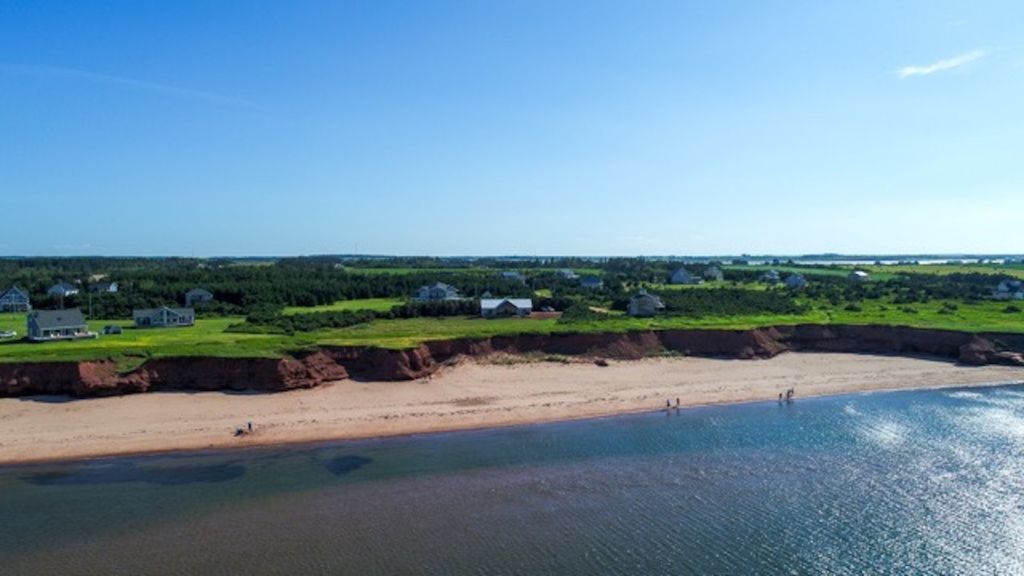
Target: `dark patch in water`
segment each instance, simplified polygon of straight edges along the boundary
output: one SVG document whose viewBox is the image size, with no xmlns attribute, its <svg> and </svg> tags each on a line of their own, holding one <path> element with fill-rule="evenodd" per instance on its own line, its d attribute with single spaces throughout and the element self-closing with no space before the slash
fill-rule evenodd
<svg viewBox="0 0 1024 576">
<path fill-rule="evenodd" d="M 329 460 L 324 464 L 325 468 L 333 474 L 337 476 L 345 475 L 353 472 L 368 464 L 372 463 L 374 459 L 361 456 L 353 455 L 344 455 Z"/>
<path fill-rule="evenodd" d="M 190 465 L 167 467 L 143 467 L 132 464 L 124 466 L 113 465 L 93 466 L 47 470 L 20 476 L 21 480 L 30 484 L 46 486 L 87 485 L 95 485 L 139 482 L 167 486 L 173 486 L 200 483 L 216 483 L 234 480 L 243 476 L 247 468 L 240 464 Z"/>
</svg>

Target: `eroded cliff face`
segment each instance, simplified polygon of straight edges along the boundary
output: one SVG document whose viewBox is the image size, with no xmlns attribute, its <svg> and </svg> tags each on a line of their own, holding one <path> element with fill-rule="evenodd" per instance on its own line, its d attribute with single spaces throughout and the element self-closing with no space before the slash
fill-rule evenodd
<svg viewBox="0 0 1024 576">
<path fill-rule="evenodd" d="M 422 378 L 459 359 L 499 353 L 514 354 L 537 353 L 631 360 L 669 352 L 695 356 L 746 359 L 769 358 L 786 351 L 804 351 L 926 355 L 977 365 L 996 363 L 1024 366 L 1024 334 L 975 334 L 963 332 L 882 326 L 800 325 L 747 330 L 674 330 L 608 334 L 574 334 L 503 336 L 483 339 L 436 341 L 401 351 L 367 347 L 326 347 L 321 350 L 281 359 L 188 357 L 151 360 L 130 373 L 119 374 L 113 361 L 0 364 L 0 397 L 39 394 L 67 394 L 84 397 L 144 392 L 154 390 L 239 390 L 280 391 L 310 387 L 351 377 L 364 380 L 393 381 Z"/>
</svg>

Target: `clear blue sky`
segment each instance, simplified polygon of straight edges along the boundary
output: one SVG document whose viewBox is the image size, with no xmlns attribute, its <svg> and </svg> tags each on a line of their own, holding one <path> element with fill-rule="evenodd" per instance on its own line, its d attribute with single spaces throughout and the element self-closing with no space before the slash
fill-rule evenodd
<svg viewBox="0 0 1024 576">
<path fill-rule="evenodd" d="M 1024 2 L 1007 1 L 667 1 L 259 2 L 255 1 L 0 2 L 0 255 L 279 255 L 321 253 L 458 254 L 647 254 L 978 252 L 1024 252 Z"/>
</svg>

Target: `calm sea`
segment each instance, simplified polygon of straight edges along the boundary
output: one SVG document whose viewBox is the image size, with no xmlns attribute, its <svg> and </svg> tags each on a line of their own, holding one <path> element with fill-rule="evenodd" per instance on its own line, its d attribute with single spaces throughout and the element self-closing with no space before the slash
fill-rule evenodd
<svg viewBox="0 0 1024 576">
<path fill-rule="evenodd" d="M 902 392 L 800 400 L 789 406 L 766 403 L 665 412 L 559 424 L 281 449 L 127 458 L 0 469 L 0 574 L 441 574 L 1024 574 L 1024 386 L 1006 386 L 982 389 Z"/>
</svg>

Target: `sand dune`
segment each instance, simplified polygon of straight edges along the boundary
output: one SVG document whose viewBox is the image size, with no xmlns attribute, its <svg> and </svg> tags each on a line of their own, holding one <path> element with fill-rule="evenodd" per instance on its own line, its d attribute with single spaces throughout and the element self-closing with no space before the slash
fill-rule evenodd
<svg viewBox="0 0 1024 576">
<path fill-rule="evenodd" d="M 430 379 L 411 382 L 338 382 L 316 389 L 271 394 L 187 393 L 157 393 L 79 400 L 44 397 L 0 399 L 0 462 L 7 463 L 170 450 L 235 447 L 320 440 L 374 437 L 572 419 L 664 408 L 665 400 L 679 398 L 684 406 L 776 399 L 779 393 L 794 386 L 798 397 L 876 390 L 965 385 L 1024 380 L 1024 369 L 998 366 L 970 367 L 930 359 L 844 354 L 788 353 L 769 360 L 721 360 L 694 358 L 669 358 L 613 363 L 606 368 L 591 364 L 466 362 Z M 232 431 L 252 420 L 256 433 L 236 438 Z"/>
</svg>

